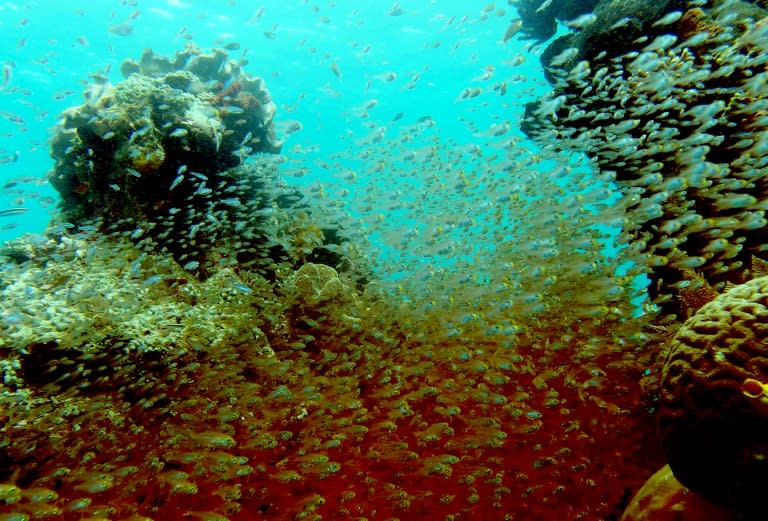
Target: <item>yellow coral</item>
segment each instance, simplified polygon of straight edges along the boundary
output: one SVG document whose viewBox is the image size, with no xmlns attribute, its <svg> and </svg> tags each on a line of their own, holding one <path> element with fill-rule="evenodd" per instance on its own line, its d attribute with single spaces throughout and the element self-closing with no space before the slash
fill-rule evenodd
<svg viewBox="0 0 768 521">
<path fill-rule="evenodd" d="M 747 378 L 742 382 L 741 389 L 742 394 L 749 399 L 753 406 L 764 415 L 768 416 L 768 384 L 752 378 Z"/>
</svg>

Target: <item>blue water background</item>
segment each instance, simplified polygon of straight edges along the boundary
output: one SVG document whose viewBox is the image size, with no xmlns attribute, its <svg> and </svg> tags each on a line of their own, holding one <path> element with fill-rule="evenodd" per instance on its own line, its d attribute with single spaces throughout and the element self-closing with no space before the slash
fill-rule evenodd
<svg viewBox="0 0 768 521">
<path fill-rule="evenodd" d="M 283 149 L 289 173 L 302 168 L 303 176 L 286 176 L 291 183 L 342 182 L 339 172 L 362 167 L 354 158 L 355 145 L 372 131 L 366 124 L 387 127 L 387 139 L 396 135 L 398 126 L 412 125 L 417 118 L 432 115 L 437 125 L 425 137 L 438 134 L 441 142 L 457 147 L 483 142 L 473 135 L 507 119 L 513 127 L 505 137 L 521 134 L 516 129 L 523 103 L 547 91 L 536 54 L 515 38 L 502 45 L 500 41 L 516 12 L 504 3 L 483 14 L 484 4 L 462 1 L 401 1 L 402 16 L 389 16 L 390 3 L 377 1 L 287 2 L 210 2 L 173 0 L 165 2 L 66 2 L 48 1 L 0 4 L 1 62 L 10 66 L 12 77 L 0 94 L 0 111 L 21 117 L 23 123 L 0 117 L 1 157 L 17 156 L 18 160 L 0 165 L 0 183 L 30 175 L 39 179 L 1 190 L 0 208 L 29 207 L 27 214 L 0 219 L 0 240 L 44 229 L 55 206 L 56 194 L 44 180 L 52 167 L 47 145 L 61 110 L 81 103 L 84 83 L 91 73 L 109 71 L 112 82 L 120 81 L 119 65 L 127 58 L 138 59 L 145 47 L 170 56 L 191 41 L 203 49 L 238 41 L 243 48 L 230 53 L 235 59 L 245 54 L 248 73 L 263 77 L 278 106 L 276 121 L 297 120 L 304 128 L 289 136 Z M 490 91 L 491 83 L 515 77 L 505 97 Z M 456 101 L 462 91 L 475 86 L 486 91 L 475 99 Z M 126 22 L 134 31 L 124 37 L 109 29 Z M 361 106 L 375 98 L 379 104 L 361 118 Z M 487 66 L 494 66 L 494 79 L 479 80 Z M 379 78 L 386 72 L 396 72 L 397 80 L 388 83 Z M 389 123 L 400 111 L 405 115 L 396 124 Z M 413 88 L 407 86 L 416 73 L 420 75 Z M 524 58 L 522 65 L 511 65 L 510 60 Z M 332 72 L 332 63 L 337 64 L 341 77 Z"/>
</svg>

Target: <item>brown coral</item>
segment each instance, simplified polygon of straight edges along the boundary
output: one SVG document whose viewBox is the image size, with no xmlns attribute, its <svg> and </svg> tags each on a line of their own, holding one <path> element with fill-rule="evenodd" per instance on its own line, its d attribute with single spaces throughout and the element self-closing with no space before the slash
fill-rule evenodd
<svg viewBox="0 0 768 521">
<path fill-rule="evenodd" d="M 763 503 L 765 476 L 768 471 L 768 439 L 764 434 L 768 428 L 768 419 L 752 402 L 743 385 L 748 380 L 767 381 L 768 375 L 768 277 L 761 277 L 735 287 L 704 306 L 680 328 L 670 344 L 667 360 L 663 369 L 659 426 L 663 447 L 675 476 L 686 486 L 710 500 L 749 512 Z"/>
<path fill-rule="evenodd" d="M 300 303 L 309 307 L 317 307 L 337 299 L 347 300 L 352 294 L 352 290 L 341 281 L 336 270 L 328 266 L 320 264 L 308 263 L 300 268 L 289 283 L 295 291 L 295 296 Z"/>
</svg>

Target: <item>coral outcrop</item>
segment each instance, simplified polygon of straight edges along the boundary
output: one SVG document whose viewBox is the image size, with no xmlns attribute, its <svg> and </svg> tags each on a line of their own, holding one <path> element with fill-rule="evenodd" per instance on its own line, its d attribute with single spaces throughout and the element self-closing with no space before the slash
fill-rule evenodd
<svg viewBox="0 0 768 521">
<path fill-rule="evenodd" d="M 139 62 L 126 61 L 120 69 L 126 78 L 113 86 L 106 77 L 95 76 L 85 93 L 85 103 L 64 111 L 52 142 L 51 153 L 56 163 L 49 179 L 63 199 L 60 205 L 64 220 L 77 224 L 98 216 L 111 223 L 124 218 L 139 221 L 156 216 L 194 195 L 202 195 L 218 185 L 220 173 L 238 165 L 254 152 L 277 152 L 281 147 L 274 134 L 273 121 L 275 107 L 262 79 L 250 76 L 222 50 L 216 48 L 209 54 L 191 46 L 171 59 L 158 56 L 148 49 Z"/>
<path fill-rule="evenodd" d="M 729 506 L 740 512 L 759 512 L 764 504 L 765 477 L 768 472 L 768 415 L 762 403 L 764 393 L 761 383 L 768 381 L 768 277 L 760 277 L 731 289 L 704 306 L 682 326 L 670 343 L 668 356 L 663 370 L 660 397 L 659 428 L 663 447 L 672 470 L 682 484 L 709 500 Z"/>
<path fill-rule="evenodd" d="M 62 196 L 54 228 L 71 232 L 97 230 L 126 237 L 149 253 L 167 250 L 189 272 L 205 278 L 217 265 L 257 267 L 274 279 L 279 263 L 294 265 L 315 260 L 337 266 L 343 258 L 337 247 L 344 239 L 333 219 L 319 219 L 320 211 L 309 212 L 301 202 L 302 196 L 282 182 L 268 153 L 279 152 L 281 144 L 275 137 L 273 123 L 275 107 L 262 79 L 250 76 L 220 48 L 206 53 L 192 46 L 170 58 L 162 57 L 147 49 L 139 62 L 126 61 L 120 69 L 126 78 L 113 86 L 105 77 L 95 76 L 85 92 L 86 102 L 64 112 L 50 148 L 56 164 L 49 180 Z"/>
</svg>

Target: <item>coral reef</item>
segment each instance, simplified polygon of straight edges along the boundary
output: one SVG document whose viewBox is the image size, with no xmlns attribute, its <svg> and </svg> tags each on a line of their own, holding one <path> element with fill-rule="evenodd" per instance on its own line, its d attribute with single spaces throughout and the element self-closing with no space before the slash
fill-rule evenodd
<svg viewBox="0 0 768 521">
<path fill-rule="evenodd" d="M 727 505 L 741 512 L 760 512 L 764 503 L 763 486 L 768 468 L 768 440 L 765 435 L 768 424 L 768 416 L 761 400 L 763 393 L 761 382 L 768 382 L 768 343 L 765 323 L 768 316 L 768 277 L 760 277 L 731 289 L 704 306 L 680 328 L 670 343 L 668 356 L 663 369 L 660 399 L 659 428 L 663 446 L 672 470 L 681 483 L 710 500 Z"/>
<path fill-rule="evenodd" d="M 527 124 L 539 125 L 538 138 L 554 146 L 583 151 L 591 156 L 600 171 L 612 175 L 625 194 L 630 211 L 624 227 L 638 251 L 644 253 L 651 272 L 650 294 L 664 311 L 684 315 L 674 298 L 681 286 L 687 284 L 686 273 L 694 268 L 717 291 L 729 282 L 737 284 L 749 279 L 750 259 L 764 257 L 765 210 L 768 199 L 768 184 L 763 173 L 768 156 L 765 139 L 768 126 L 764 113 L 766 91 L 766 12 L 753 4 L 726 1 L 705 9 L 695 8 L 696 14 L 676 12 L 688 39 L 682 42 L 675 32 L 681 26 L 669 24 L 655 28 L 665 33 L 636 40 L 632 50 L 611 59 L 582 61 L 558 73 L 556 89 L 541 101 Z"/>
<path fill-rule="evenodd" d="M 511 183 L 486 171 L 434 170 L 423 190 L 459 190 L 469 199 L 495 203 L 471 213 L 499 226 L 487 235 L 494 248 L 462 254 L 468 227 L 456 216 L 470 209 L 453 207 L 431 215 L 418 252 L 454 252 L 449 269 L 427 263 L 395 285 L 361 272 L 367 258 L 342 241 L 335 226 L 279 180 L 270 159 L 228 155 L 221 167 L 187 145 L 192 138 L 207 152 L 242 146 L 258 132 L 236 134 L 241 115 L 266 105 L 248 98 L 260 84 L 227 80 L 239 71 L 221 52 L 187 51 L 170 60 L 149 54 L 122 67 L 128 78 L 114 87 L 96 77 L 86 104 L 67 115 L 53 146 L 58 168 L 52 180 L 63 192 L 62 214 L 44 239 L 23 238 L 2 250 L 0 356 L 4 379 L 0 393 L 0 515 L 15 517 L 217 520 L 254 519 L 506 519 L 603 521 L 620 517 L 634 488 L 663 463 L 651 443 L 656 428 L 653 403 L 638 382 L 652 377 L 659 339 L 648 326 L 652 316 L 636 316 L 634 277 L 645 269 L 639 248 L 605 230 L 635 204 L 611 200 L 612 175 L 579 175 L 568 161 L 544 171 L 533 157 Z M 107 130 L 95 122 L 122 112 L 153 121 Z M 755 404 L 762 403 L 762 388 L 749 381 L 744 390 Z M 159 96 L 157 105 L 139 104 L 138 92 Z M 154 111 L 175 111 L 155 122 Z M 415 211 L 434 210 L 420 200 Z"/>
<path fill-rule="evenodd" d="M 95 76 L 85 93 L 86 102 L 64 112 L 52 142 L 51 153 L 56 163 L 49 180 L 62 196 L 60 207 L 64 220 L 77 224 L 98 216 L 112 223 L 124 217 L 137 221 L 154 218 L 163 210 L 180 205 L 186 198 L 215 187 L 220 180 L 219 174 L 237 165 L 254 152 L 277 152 L 281 145 L 275 138 L 272 122 L 276 109 L 262 79 L 249 76 L 219 48 L 207 54 L 192 46 L 169 60 L 146 50 L 139 63 L 128 61 L 120 68 L 126 79 L 113 86 L 105 77 Z"/>
<path fill-rule="evenodd" d="M 23 285 L 48 286 L 55 302 L 77 281 L 89 277 L 85 287 L 124 287 L 119 298 L 126 311 L 107 309 L 97 332 L 75 335 L 63 325 L 47 328 L 46 346 L 30 324 L 4 325 L 2 339 L 14 338 L 15 346 L 4 350 L 21 363 L 15 400 L 4 394 L 2 441 L 7 457 L 0 464 L 4 514 L 80 519 L 84 516 L 124 519 L 318 519 L 335 517 L 402 518 L 418 515 L 452 519 L 518 517 L 541 521 L 556 518 L 605 519 L 622 511 L 621 497 L 659 461 L 642 448 L 653 427 L 635 385 L 645 367 L 637 344 L 595 330 L 593 339 L 604 347 L 590 357 L 574 360 L 574 352 L 583 350 L 579 336 L 548 346 L 522 330 L 511 335 L 455 338 L 421 334 L 409 326 L 413 319 L 410 305 L 362 293 L 327 265 L 308 264 L 285 274 L 276 287 L 257 273 L 225 267 L 202 282 L 186 278 L 171 258 L 160 254 L 143 258 L 136 274 L 120 270 L 117 258 L 139 258 L 142 252 L 125 240 L 92 237 L 70 246 L 14 244 L 12 256 L 21 264 L 3 272 L 4 296 L 18 299 Z M 83 297 L 59 305 L 57 315 L 78 317 L 94 303 Z M 24 300 L 35 309 L 52 304 L 42 292 Z M 148 331 L 137 330 L 128 315 L 145 318 L 162 315 L 147 321 Z M 86 267 L 76 252 L 89 245 L 95 248 Z M 23 304 L 3 299 L 7 311 Z"/>
<path fill-rule="evenodd" d="M 605 188 L 575 174 L 566 188 L 557 172 L 530 171 L 519 173 L 520 186 L 504 192 L 515 229 L 469 267 L 476 278 L 468 280 L 464 269 L 434 270 L 429 279 L 414 269 L 419 285 L 394 292 L 381 280 L 358 281 L 355 269 L 337 270 L 315 258 L 320 240 L 328 235 L 314 208 L 280 208 L 277 194 L 230 219 L 220 197 L 241 197 L 235 190 L 214 193 L 210 220 L 193 214 L 177 229 L 157 220 L 155 239 L 105 226 L 52 233 L 44 240 L 23 239 L 5 249 L 1 276 L 4 294 L 0 342 L 9 384 L 3 388 L 0 441 L 8 457 L 0 462 L 0 491 L 6 496 L 0 514 L 54 516 L 66 520 L 100 516 L 121 519 L 315 519 L 341 517 L 383 519 L 425 516 L 441 519 L 580 519 L 590 521 L 618 518 L 633 488 L 661 464 L 661 453 L 648 446 L 655 428 L 651 406 L 637 381 L 651 374 L 657 339 L 644 330 L 649 319 L 634 316 L 632 275 L 615 275 L 631 251 L 609 256 L 602 251 L 612 239 L 600 226 L 622 215 L 623 207 L 606 200 Z M 184 254 L 196 252 L 198 238 L 177 232 L 197 224 L 215 247 L 205 249 L 205 277 L 197 277 Z M 228 171 L 233 186 L 266 181 L 270 165 L 257 162 Z M 449 244 L 448 232 L 423 247 L 441 249 Z M 25 308 L 41 313 L 42 327 L 37 331 Z M 286 260 L 272 261 L 270 247 L 282 249 Z M 242 221 L 249 215 L 260 217 L 254 226 Z"/>
</svg>

